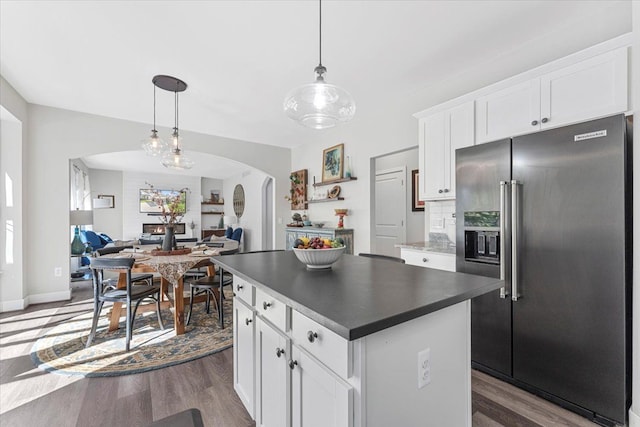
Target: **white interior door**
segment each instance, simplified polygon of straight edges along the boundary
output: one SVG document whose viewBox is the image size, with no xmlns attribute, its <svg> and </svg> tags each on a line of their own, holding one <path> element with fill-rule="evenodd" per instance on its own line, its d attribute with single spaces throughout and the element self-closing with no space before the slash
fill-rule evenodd
<svg viewBox="0 0 640 427">
<path fill-rule="evenodd" d="M 400 256 L 400 250 L 394 246 L 397 244 L 406 243 L 406 207 L 407 203 L 406 188 L 406 167 L 376 171 L 375 196 L 375 253 L 393 256 Z"/>
</svg>

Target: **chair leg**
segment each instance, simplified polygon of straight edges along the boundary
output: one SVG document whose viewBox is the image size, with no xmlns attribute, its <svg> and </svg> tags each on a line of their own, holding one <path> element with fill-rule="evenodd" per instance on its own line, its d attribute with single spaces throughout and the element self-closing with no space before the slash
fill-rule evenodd
<svg viewBox="0 0 640 427">
<path fill-rule="evenodd" d="M 125 346 L 126 352 L 129 352 L 130 348 L 130 344 L 132 329 L 131 320 L 132 322 L 132 309 L 131 302 L 130 298 L 127 298 L 127 302 L 126 321 L 126 339 Z"/>
<path fill-rule="evenodd" d="M 159 326 L 161 330 L 164 330 L 164 327 L 162 318 L 161 313 L 160 297 L 160 293 L 159 291 L 156 300 L 157 313 Z"/>
<path fill-rule="evenodd" d="M 94 310 L 91 330 L 86 343 L 85 348 L 89 348 L 95 336 L 97 328 L 98 319 L 104 303 L 103 301 L 95 301 L 94 304 Z"/>
<path fill-rule="evenodd" d="M 189 311 L 186 324 L 189 325 L 190 322 L 193 309 L 194 290 L 194 286 L 190 286 L 190 296 L 189 307 Z"/>
<path fill-rule="evenodd" d="M 204 293 L 206 293 L 206 298 L 207 296 L 206 303 L 206 313 L 209 314 L 210 314 L 210 296 L 208 290 Z"/>
<path fill-rule="evenodd" d="M 208 295 L 210 293 L 214 302 L 216 311 L 219 315 L 219 311 L 220 312 L 218 299 L 216 297 L 215 293 L 212 289 L 208 289 L 207 291 Z"/>
</svg>

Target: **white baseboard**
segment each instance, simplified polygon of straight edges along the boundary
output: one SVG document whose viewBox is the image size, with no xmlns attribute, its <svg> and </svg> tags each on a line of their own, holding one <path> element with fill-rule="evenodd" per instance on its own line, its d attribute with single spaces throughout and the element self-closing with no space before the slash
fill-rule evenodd
<svg viewBox="0 0 640 427">
<path fill-rule="evenodd" d="M 26 299 L 18 299 L 20 300 L 0 301 L 0 313 L 21 310 L 25 309 L 27 307 L 28 303 Z"/>
<path fill-rule="evenodd" d="M 640 414 L 633 412 L 633 408 L 629 410 L 629 427 L 640 427 Z"/>
<path fill-rule="evenodd" d="M 71 289 L 65 291 L 48 293 L 36 294 L 31 295 L 27 297 L 27 305 L 44 303 L 71 300 Z"/>
</svg>

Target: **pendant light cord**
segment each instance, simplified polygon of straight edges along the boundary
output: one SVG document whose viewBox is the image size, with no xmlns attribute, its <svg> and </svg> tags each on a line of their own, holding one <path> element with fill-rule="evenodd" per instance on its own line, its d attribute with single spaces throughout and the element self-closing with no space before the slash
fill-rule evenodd
<svg viewBox="0 0 640 427">
<path fill-rule="evenodd" d="M 319 66 L 322 66 L 322 60 L 321 62 L 322 54 L 322 0 L 319 0 Z"/>
<path fill-rule="evenodd" d="M 156 86 L 154 83 L 154 87 L 153 100 L 154 98 L 153 107 L 153 130 L 157 132 L 156 127 Z"/>
</svg>

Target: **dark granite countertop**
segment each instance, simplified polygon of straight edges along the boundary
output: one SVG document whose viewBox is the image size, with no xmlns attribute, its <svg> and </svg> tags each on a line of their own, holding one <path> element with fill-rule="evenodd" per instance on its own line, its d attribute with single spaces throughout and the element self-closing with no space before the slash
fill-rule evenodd
<svg viewBox="0 0 640 427">
<path fill-rule="evenodd" d="M 296 257 L 293 251 L 252 253 L 212 257 L 213 262 L 264 290 L 301 313 L 349 340 L 354 340 L 499 288 L 503 283 L 497 279 L 460 273 L 455 273 L 345 254 L 330 269 L 310 271 Z"/>
</svg>

